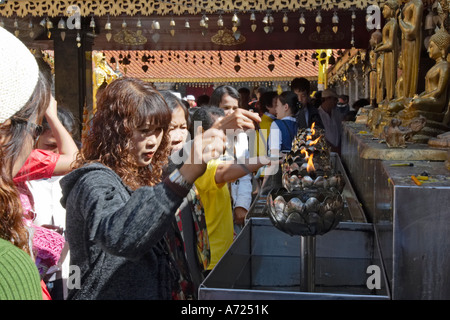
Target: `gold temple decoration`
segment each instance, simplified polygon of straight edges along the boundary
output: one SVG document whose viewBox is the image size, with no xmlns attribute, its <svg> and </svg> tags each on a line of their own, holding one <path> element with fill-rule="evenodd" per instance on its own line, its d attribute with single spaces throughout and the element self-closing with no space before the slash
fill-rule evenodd
<svg viewBox="0 0 450 320">
<path fill-rule="evenodd" d="M 211 40 L 214 44 L 228 46 L 232 46 L 244 43 L 246 40 L 245 36 L 241 35 L 240 35 L 237 40 L 233 32 L 230 30 L 226 28 L 219 30 L 218 31 L 215 35 L 211 37 Z"/>
<path fill-rule="evenodd" d="M 67 8 L 74 5 L 79 7 L 81 16 L 85 17 L 90 15 L 101 16 L 109 15 L 114 16 L 126 15 L 131 16 L 139 15 L 143 16 L 158 15 L 171 15 L 194 14 L 240 11 L 238 12 L 265 11 L 269 10 L 276 11 L 287 10 L 285 11 L 295 12 L 301 9 L 310 10 L 314 10 L 325 5 L 337 9 L 348 9 L 353 8 L 364 10 L 374 1 L 364 0 L 346 0 L 342 1 L 320 0 L 305 0 L 301 1 L 293 0 L 277 0 L 273 1 L 259 0 L 238 1 L 228 0 L 216 1 L 206 0 L 162 1 L 134 0 L 62 0 L 58 1 L 50 0 L 10 0 L 5 3 L 0 5 L 0 16 L 9 17 L 15 15 L 19 17 L 32 16 L 46 16 L 53 17 L 67 15 Z"/>
<path fill-rule="evenodd" d="M 123 29 L 116 34 L 115 34 L 113 38 L 115 42 L 125 45 L 136 46 L 145 44 L 147 42 L 147 38 L 140 33 L 138 32 L 134 32 L 125 28 L 123 28 Z"/>
<path fill-rule="evenodd" d="M 423 14 L 424 4 L 421 0 L 410 0 L 402 7 L 402 12 L 398 17 L 398 23 L 402 33 L 401 49 L 398 53 L 398 65 L 393 60 L 388 68 L 383 68 L 380 81 L 387 84 L 387 78 L 400 71 L 399 76 L 395 84 L 395 96 L 393 100 L 390 94 L 383 95 L 384 100 L 377 99 L 378 107 L 370 111 L 367 124 L 375 136 L 385 136 L 386 140 L 395 136 L 398 132 L 397 127 L 391 124 L 401 123 L 406 127 L 419 123 L 424 125 L 419 131 L 405 138 L 411 142 L 420 143 L 429 143 L 435 137 L 450 131 L 449 86 L 450 80 L 450 40 L 448 20 L 449 8 L 449 0 L 437 0 L 433 3 L 426 4 L 438 7 L 437 14 L 439 18 L 435 31 L 426 42 L 429 57 L 436 62 L 427 72 L 425 76 L 425 89 L 422 93 L 417 92 L 417 84 L 419 75 L 417 69 L 421 61 L 420 53 L 422 42 L 422 29 L 431 30 L 430 20 L 431 16 L 427 17 L 428 22 L 422 27 L 420 23 Z M 386 23 L 385 28 L 390 24 L 389 19 Z M 390 87 L 394 83 L 390 81 Z M 422 123 L 425 118 L 426 123 Z"/>
</svg>

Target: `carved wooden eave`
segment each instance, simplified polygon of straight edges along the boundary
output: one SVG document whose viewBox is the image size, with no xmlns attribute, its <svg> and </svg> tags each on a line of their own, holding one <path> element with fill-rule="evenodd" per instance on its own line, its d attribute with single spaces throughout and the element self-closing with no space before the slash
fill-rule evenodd
<svg viewBox="0 0 450 320">
<path fill-rule="evenodd" d="M 5 2 L 0 5 L 0 16 L 10 17 L 15 16 L 21 17 L 32 16 L 36 17 L 45 16 L 53 17 L 60 16 L 67 16 L 69 7 L 74 6 L 79 7 L 81 16 L 86 17 L 91 15 L 100 16 L 116 16 L 125 15 L 132 16 L 139 15 L 143 16 L 158 15 L 195 15 L 205 13 L 216 13 L 221 12 L 225 13 L 236 12 L 262 12 L 271 11 L 276 12 L 281 11 L 296 12 L 300 10 L 348 10 L 353 9 L 360 10 L 364 10 L 371 4 L 378 4 L 378 1 L 362 0 L 345 0 L 341 1 L 331 0 L 276 0 L 272 1 L 262 0 L 237 1 L 233 0 L 224 0 L 220 1 L 208 0 L 176 0 L 172 1 L 128 0 L 63 0 L 59 1 L 49 0 L 18 0 L 14 1 L 10 0 L 2 0 Z"/>
</svg>

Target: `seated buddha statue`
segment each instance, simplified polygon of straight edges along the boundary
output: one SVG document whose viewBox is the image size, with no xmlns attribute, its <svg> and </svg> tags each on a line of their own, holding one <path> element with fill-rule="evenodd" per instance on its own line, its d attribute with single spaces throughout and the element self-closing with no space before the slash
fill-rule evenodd
<svg viewBox="0 0 450 320">
<path fill-rule="evenodd" d="M 440 28 L 430 39 L 428 49 L 429 57 L 435 60 L 435 64 L 427 73 L 425 79 L 425 91 L 415 96 L 406 103 L 405 109 L 399 112 L 399 114 L 405 114 L 405 115 L 417 113 L 416 111 L 430 113 L 444 113 L 447 106 L 450 70 L 450 63 L 447 59 L 448 52 L 450 44 L 450 35 L 444 28 Z"/>
</svg>

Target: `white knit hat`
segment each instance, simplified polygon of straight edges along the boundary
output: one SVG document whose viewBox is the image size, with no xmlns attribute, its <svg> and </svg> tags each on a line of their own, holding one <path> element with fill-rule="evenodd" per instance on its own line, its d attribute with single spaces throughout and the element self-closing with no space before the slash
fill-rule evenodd
<svg viewBox="0 0 450 320">
<path fill-rule="evenodd" d="M 39 68 L 35 58 L 27 47 L 16 37 L 0 26 L 0 124 L 8 119 L 23 107 L 29 100 L 33 93 L 37 83 L 39 75 Z"/>
</svg>

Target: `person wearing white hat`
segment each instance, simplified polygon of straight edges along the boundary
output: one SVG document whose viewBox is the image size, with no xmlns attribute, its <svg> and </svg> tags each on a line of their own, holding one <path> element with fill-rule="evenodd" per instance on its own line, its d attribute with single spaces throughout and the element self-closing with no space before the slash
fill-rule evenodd
<svg viewBox="0 0 450 320">
<path fill-rule="evenodd" d="M 0 270 L 4 266 L 12 263 L 14 274 L 0 273 L 0 299 L 43 299 L 40 283 L 39 273 L 32 259 L 22 255 L 27 252 L 31 257 L 29 233 L 22 221 L 22 207 L 17 189 L 12 179 L 21 167 L 32 150 L 35 140 L 42 131 L 41 123 L 51 98 L 51 74 L 40 69 L 38 62 L 27 47 L 8 31 L 0 26 L 0 73 L 0 144 L 0 195 L 3 199 L 0 203 L 0 243 L 10 242 L 13 246 L 0 246 Z"/>
<path fill-rule="evenodd" d="M 186 99 L 189 104 L 190 108 L 196 107 L 197 105 L 195 100 L 195 96 L 191 95 L 187 95 Z"/>
<path fill-rule="evenodd" d="M 325 131 L 325 138 L 330 145 L 331 151 L 340 153 L 341 135 L 343 115 L 337 108 L 338 96 L 333 89 L 327 88 L 322 93 L 322 101 L 321 105 L 318 109 Z"/>
</svg>

